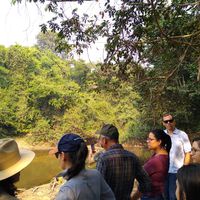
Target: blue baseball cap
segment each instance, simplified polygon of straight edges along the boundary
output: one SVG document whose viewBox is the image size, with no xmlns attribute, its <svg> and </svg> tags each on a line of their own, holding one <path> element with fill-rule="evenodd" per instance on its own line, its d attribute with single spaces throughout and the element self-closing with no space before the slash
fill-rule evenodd
<svg viewBox="0 0 200 200">
<path fill-rule="evenodd" d="M 55 147 L 49 151 L 49 154 L 54 154 L 58 152 L 73 152 L 77 151 L 80 147 L 80 144 L 84 142 L 84 141 L 79 135 L 72 133 L 68 133 L 64 135 L 63 135 L 59 141 L 57 145 L 57 147 Z"/>
</svg>

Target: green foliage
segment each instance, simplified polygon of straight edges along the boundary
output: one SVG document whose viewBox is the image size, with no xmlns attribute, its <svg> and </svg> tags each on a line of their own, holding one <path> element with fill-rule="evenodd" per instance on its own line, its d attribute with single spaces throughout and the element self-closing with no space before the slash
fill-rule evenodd
<svg viewBox="0 0 200 200">
<path fill-rule="evenodd" d="M 130 83 L 122 82 L 116 77 L 109 78 L 102 76 L 102 79 L 99 75 L 98 67 L 86 65 L 83 61 L 65 61 L 60 58 L 48 50 L 42 51 L 36 48 L 29 48 L 16 45 L 2 50 L 5 54 L 2 60 L 4 64 L 0 69 L 1 74 L 0 101 L 0 122 L 1 136 L 13 134 L 27 134 L 33 137 L 34 141 L 50 141 L 58 139 L 64 132 L 75 132 L 80 134 L 84 137 L 95 137 L 95 132 L 101 127 L 103 123 L 112 123 L 119 127 L 121 134 L 121 139 L 125 138 L 126 133 L 129 127 L 131 121 L 136 119 L 139 114 L 134 104 L 139 98 L 138 94 L 134 91 Z M 106 84 L 108 84 L 109 88 L 105 88 Z M 1 51 L 0 55 L 4 55 Z"/>
<path fill-rule="evenodd" d="M 70 69 L 71 79 L 75 81 L 77 83 L 83 87 L 84 87 L 84 84 L 85 86 L 87 81 L 89 74 L 90 76 L 91 69 L 92 68 L 88 66 L 82 62 L 78 61 L 72 61 L 70 64 L 71 68 Z"/>
<path fill-rule="evenodd" d="M 9 70 L 2 66 L 0 66 L 0 86 L 1 88 L 5 88 L 7 86 L 9 81 L 7 76 L 9 72 Z"/>
<path fill-rule="evenodd" d="M 60 39 L 57 33 L 49 31 L 44 31 L 45 33 L 42 32 L 37 35 L 37 45 L 36 45 L 39 49 L 44 50 L 49 50 L 56 55 L 64 59 L 66 59 L 68 57 L 67 55 L 69 51 L 70 53 L 71 47 L 64 39 Z M 58 51 L 58 47 L 59 45 L 63 47 L 65 46 L 64 50 L 60 52 Z"/>
<path fill-rule="evenodd" d="M 80 85 L 81 92 L 91 93 L 94 92 L 98 95 L 106 94 L 103 98 L 113 106 L 113 112 L 109 114 L 111 120 L 114 112 L 115 118 L 120 127 L 129 127 L 129 136 L 134 135 L 139 136 L 148 129 L 160 126 L 160 119 L 162 114 L 166 112 L 172 112 L 176 117 L 179 127 L 192 131 L 198 131 L 200 127 L 200 114 L 199 110 L 200 90 L 200 59 L 199 55 L 200 49 L 200 26 L 199 1 L 176 0 L 170 2 L 165 0 L 155 1 L 157 0 L 145 1 L 141 0 L 135 1 L 121 1 L 118 3 L 108 0 L 106 0 L 99 15 L 89 16 L 88 12 L 79 15 L 78 9 L 74 9 L 70 15 L 63 17 L 63 12 L 62 5 L 54 1 L 40 0 L 35 0 L 34 2 L 48 3 L 47 10 L 56 14 L 53 18 L 41 26 L 44 33 L 49 29 L 54 32 L 57 32 L 61 42 L 58 47 L 61 51 L 70 48 L 66 41 L 73 41 L 72 47 L 76 49 L 77 53 L 82 53 L 84 48 L 86 48 L 100 37 L 105 37 L 107 40 L 105 47 L 107 54 L 104 64 L 95 68 L 96 72 L 90 73 L 87 68 L 77 67 L 70 72 L 73 80 Z M 92 101 L 89 100 L 91 107 L 87 108 L 91 118 L 99 114 L 92 105 Z M 131 98 L 133 91 L 137 91 L 141 97 L 136 100 Z M 125 90 L 120 90 L 123 85 L 126 81 Z M 136 118 L 136 114 L 139 110 L 140 116 Z M 8 82 L 4 80 L 3 83 L 5 86 Z M 21 2 L 21 0 L 17 0 L 12 3 Z M 137 106 L 137 112 L 132 110 Z M 133 123 L 135 116 L 137 121 Z M 77 0 L 80 3 L 85 2 Z M 130 117 L 133 112 L 133 118 Z M 130 102 L 126 98 L 131 99 Z M 105 103 L 105 107 L 109 106 Z M 122 93 L 121 97 L 119 91 Z M 3 63 L 1 65 L 5 67 Z"/>
</svg>

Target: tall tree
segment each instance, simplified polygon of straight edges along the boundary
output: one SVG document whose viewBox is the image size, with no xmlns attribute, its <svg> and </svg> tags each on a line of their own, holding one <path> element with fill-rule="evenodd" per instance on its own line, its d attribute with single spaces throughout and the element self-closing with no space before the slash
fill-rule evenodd
<svg viewBox="0 0 200 200">
<path fill-rule="evenodd" d="M 80 15 L 75 8 L 70 15 L 65 15 L 61 4 L 56 1 L 37 0 L 34 2 L 48 3 L 48 9 L 55 14 L 54 18 L 41 26 L 43 32 L 49 29 L 58 33 L 59 37 L 68 41 L 73 41 L 73 47 L 77 48 L 77 53 L 81 53 L 85 47 L 94 42 L 100 37 L 107 37 L 107 42 L 105 46 L 107 52 L 107 56 L 102 67 L 105 73 L 110 74 L 115 74 L 120 78 L 127 81 L 137 81 L 139 90 L 143 98 L 142 108 L 147 114 L 143 116 L 151 123 L 149 124 L 157 125 L 160 114 L 166 111 L 175 112 L 179 119 L 190 127 L 195 126 L 190 123 L 190 119 L 199 124 L 195 119 L 200 119 L 197 104 L 200 98 L 199 90 L 200 70 L 200 59 L 199 55 L 200 49 L 200 22 L 199 1 L 189 0 L 175 0 L 171 1 L 165 0 L 131 0 L 116 1 L 104 0 L 104 10 L 92 16 L 87 13 Z M 85 1 L 78 1 L 83 6 Z M 59 46 L 61 51 L 64 46 Z"/>
<path fill-rule="evenodd" d="M 98 75 L 98 67 L 93 71 L 82 61 L 69 61 L 63 60 L 48 50 L 44 51 L 34 47 L 31 48 L 15 45 L 8 48 L 2 47 L 0 51 L 2 66 L 0 66 L 0 136 L 15 133 L 28 133 L 33 136 L 36 140 L 46 140 L 55 139 L 65 132 L 69 132 L 73 131 L 81 134 L 84 136 L 94 136 L 95 131 L 104 123 L 114 123 L 125 133 L 127 132 L 131 122 L 135 120 L 138 113 L 133 102 L 140 98 L 131 85 L 126 83 L 122 84 L 117 78 L 112 78 L 106 82 L 104 78 Z M 110 88 L 104 86 L 109 82 Z M 73 62 L 74 68 L 69 68 Z M 126 98 L 121 97 L 126 94 Z M 125 134 L 121 136 L 125 138 Z"/>
<path fill-rule="evenodd" d="M 57 33 L 50 31 L 48 31 L 44 33 L 40 32 L 37 36 L 37 45 L 35 46 L 39 47 L 42 50 L 49 50 L 56 55 L 64 59 L 69 58 L 69 53 L 71 50 L 71 49 L 70 45 L 64 47 L 66 48 L 59 52 L 57 48 L 59 43 L 61 46 L 64 40 L 60 40 Z"/>
</svg>

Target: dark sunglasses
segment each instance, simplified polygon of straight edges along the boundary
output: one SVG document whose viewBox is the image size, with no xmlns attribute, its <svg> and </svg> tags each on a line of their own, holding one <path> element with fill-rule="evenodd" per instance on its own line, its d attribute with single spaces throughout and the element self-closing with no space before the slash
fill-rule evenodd
<svg viewBox="0 0 200 200">
<path fill-rule="evenodd" d="M 55 156 L 58 160 L 59 154 L 62 154 L 60 152 L 56 152 L 55 155 Z"/>
<path fill-rule="evenodd" d="M 175 120 L 173 119 L 169 120 L 162 121 L 165 123 L 171 123 Z"/>
</svg>

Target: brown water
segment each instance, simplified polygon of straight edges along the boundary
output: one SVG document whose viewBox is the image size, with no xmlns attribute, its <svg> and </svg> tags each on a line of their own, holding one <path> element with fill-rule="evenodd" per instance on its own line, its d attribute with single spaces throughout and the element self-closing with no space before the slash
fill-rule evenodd
<svg viewBox="0 0 200 200">
<path fill-rule="evenodd" d="M 31 164 L 21 171 L 20 176 L 20 180 L 17 184 L 17 187 L 20 188 L 26 188 L 26 189 L 43 184 L 48 183 L 54 176 L 58 174 L 61 170 L 59 167 L 59 161 L 54 157 L 56 156 L 48 155 L 48 150 L 36 150 L 38 151 L 34 151 L 36 155 L 34 159 L 31 163 Z"/>
<path fill-rule="evenodd" d="M 36 155 L 34 159 L 28 167 L 21 171 L 20 180 L 17 184 L 18 189 L 19 188 L 23 188 L 27 189 L 36 186 L 47 183 L 61 171 L 60 167 L 59 166 L 59 161 L 54 157 L 56 156 L 48 155 L 48 150 L 36 150 L 38 151 L 33 151 L 37 154 Z M 142 147 L 138 147 L 126 146 L 125 149 L 135 153 L 139 157 L 142 162 L 142 163 L 150 156 L 150 152 Z M 91 166 L 88 167 L 91 168 Z"/>
</svg>

